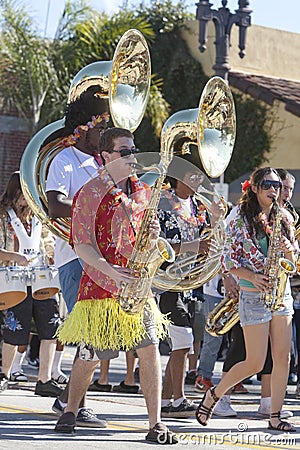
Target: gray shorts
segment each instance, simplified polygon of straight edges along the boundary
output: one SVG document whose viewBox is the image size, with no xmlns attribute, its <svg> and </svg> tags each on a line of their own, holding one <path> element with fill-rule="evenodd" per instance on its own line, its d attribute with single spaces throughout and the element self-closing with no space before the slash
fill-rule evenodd
<svg viewBox="0 0 300 450">
<path fill-rule="evenodd" d="M 90 361 L 105 360 L 116 359 L 119 355 L 119 350 L 108 349 L 106 350 L 100 350 L 95 348 L 91 345 L 89 345 L 84 342 L 82 342 L 79 347 L 79 358 L 83 360 Z M 146 332 L 145 336 L 137 346 L 131 349 L 134 354 L 137 349 L 146 347 L 153 344 L 158 345 L 159 342 L 156 331 L 156 326 L 153 314 L 151 312 L 146 306 L 144 309 L 144 315 L 143 320 L 145 327 Z"/>
<path fill-rule="evenodd" d="M 273 315 L 282 316 L 293 315 L 293 300 L 290 294 L 287 291 L 283 301 L 284 305 L 284 309 L 277 310 L 273 312 L 269 311 L 265 306 L 263 302 L 260 297 L 261 296 L 260 292 L 253 292 L 241 290 L 240 292 L 239 305 L 239 312 L 240 322 L 241 326 L 250 325 L 254 325 L 258 324 L 265 323 L 271 320 Z"/>
</svg>

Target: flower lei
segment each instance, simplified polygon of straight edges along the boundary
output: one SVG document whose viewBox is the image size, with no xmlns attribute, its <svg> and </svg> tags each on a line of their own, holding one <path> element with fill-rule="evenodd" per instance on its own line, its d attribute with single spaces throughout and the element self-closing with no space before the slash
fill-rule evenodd
<svg viewBox="0 0 300 450">
<path fill-rule="evenodd" d="M 197 226 L 206 222 L 207 218 L 207 213 L 206 209 L 204 205 L 198 203 L 197 206 L 197 212 L 198 212 L 197 216 L 188 216 L 188 215 L 182 207 L 179 201 L 176 200 L 176 195 L 174 190 L 170 190 L 166 190 L 165 193 L 165 197 L 170 201 L 172 208 L 173 211 L 186 222 L 188 222 L 195 226 Z"/>
<path fill-rule="evenodd" d="M 112 178 L 104 166 L 99 169 L 99 175 L 102 182 L 105 187 L 105 195 L 109 194 L 113 196 L 116 202 L 123 203 L 127 207 L 131 207 L 132 211 L 136 213 L 137 207 L 139 211 L 144 210 L 148 202 L 144 193 L 145 190 L 142 184 L 136 175 L 130 177 L 133 182 L 135 182 L 138 187 L 141 187 L 137 191 L 141 190 L 141 195 L 138 195 L 133 199 L 127 196 L 114 182 Z"/>
<path fill-rule="evenodd" d="M 67 147 L 75 145 L 78 140 L 80 136 L 80 131 L 88 131 L 88 130 L 93 128 L 99 123 L 103 121 L 108 122 L 110 117 L 108 113 L 106 112 L 105 112 L 100 115 L 92 116 L 91 121 L 87 122 L 87 124 L 85 125 L 80 125 L 74 129 L 73 133 L 70 135 L 62 139 L 62 146 Z"/>
<path fill-rule="evenodd" d="M 251 187 L 251 184 L 249 180 L 245 180 L 242 184 L 241 182 L 242 190 L 243 193 L 247 191 L 247 189 Z"/>
<path fill-rule="evenodd" d="M 108 200 L 107 204 L 109 208 L 113 208 L 116 202 L 117 203 L 124 205 L 127 212 L 125 216 L 119 217 L 119 236 L 117 237 L 115 242 L 116 248 L 119 252 L 123 253 L 124 249 L 130 248 L 130 254 L 132 250 L 132 238 L 130 230 L 128 226 L 130 227 L 135 237 L 137 233 L 142 220 L 141 213 L 144 213 L 148 206 L 148 198 L 151 191 L 145 188 L 142 182 L 134 175 L 130 177 L 131 180 L 134 184 L 133 198 L 131 198 L 124 193 L 114 182 L 114 181 L 104 166 L 99 169 L 99 172 L 100 179 L 105 188 L 105 192 L 104 196 L 112 196 L 114 200 Z M 127 226 L 126 216 L 129 221 Z"/>
</svg>

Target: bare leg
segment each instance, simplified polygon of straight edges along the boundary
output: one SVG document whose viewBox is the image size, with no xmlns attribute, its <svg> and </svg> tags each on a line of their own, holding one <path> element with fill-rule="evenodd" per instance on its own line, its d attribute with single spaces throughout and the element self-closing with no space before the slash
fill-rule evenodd
<svg viewBox="0 0 300 450">
<path fill-rule="evenodd" d="M 127 367 L 125 380 L 124 381 L 126 385 L 133 386 L 135 385 L 134 373 L 136 365 L 137 357 L 136 359 L 131 351 L 128 352 L 126 352 L 126 367 Z"/>
<path fill-rule="evenodd" d="M 2 373 L 4 373 L 7 377 L 8 379 L 10 376 L 11 368 L 16 354 L 17 348 L 18 347 L 10 344 L 4 343 L 3 342 L 2 351 Z"/>
<path fill-rule="evenodd" d="M 56 348 L 56 341 L 55 339 L 51 340 L 48 340 L 42 339 L 40 345 L 39 357 L 40 361 L 38 377 L 38 380 L 42 381 L 44 383 L 50 380 L 51 380 L 51 373 L 54 356 Z"/>
<path fill-rule="evenodd" d="M 65 412 L 73 412 L 77 417 L 77 413 L 80 406 L 81 399 L 85 397 L 88 388 L 91 382 L 93 375 L 99 361 L 85 361 L 78 358 L 74 361 L 69 384 L 69 390 L 68 403 L 65 409 Z"/>
<path fill-rule="evenodd" d="M 216 392 L 217 397 L 221 397 L 229 389 L 239 382 L 261 370 L 264 364 L 267 351 L 269 328 L 269 322 L 257 325 L 250 325 L 243 327 L 244 339 L 245 339 L 246 359 L 236 364 L 229 370 L 216 387 L 215 394 Z M 261 349 L 258 353 L 257 349 Z"/>
<path fill-rule="evenodd" d="M 152 344 L 148 346 L 136 350 L 139 358 L 140 378 L 141 387 L 145 398 L 149 419 L 149 427 L 152 428 L 160 421 L 161 401 L 161 391 L 162 377 L 160 357 L 157 345 Z"/>
<path fill-rule="evenodd" d="M 292 333 L 292 316 L 273 316 L 271 323 L 270 334 L 271 348 L 273 363 L 273 368 L 271 376 L 271 413 L 281 411 L 285 395 L 289 372 L 289 364 Z M 279 423 L 279 418 L 273 418 L 269 420 L 274 427 Z"/>
<path fill-rule="evenodd" d="M 179 398 L 184 397 L 184 380 L 186 365 L 187 356 L 189 349 L 188 348 L 184 349 L 176 350 L 171 352 L 167 365 L 165 373 L 165 377 L 163 386 L 162 397 L 164 399 L 171 399 L 173 394 L 175 401 Z"/>
<path fill-rule="evenodd" d="M 98 381 L 99 384 L 103 384 L 104 385 L 108 384 L 110 360 L 101 360 L 100 363 L 100 375 Z"/>
<path fill-rule="evenodd" d="M 64 344 L 62 343 L 58 340 L 56 342 L 56 350 L 59 351 L 63 351 L 64 349 Z"/>
<path fill-rule="evenodd" d="M 19 345 L 18 348 L 18 352 L 22 353 L 26 352 L 27 348 L 27 345 Z"/>
<path fill-rule="evenodd" d="M 59 400 L 63 403 L 67 404 L 68 402 L 69 390 L 70 378 L 65 388 L 62 393 L 59 397 Z M 81 400 L 79 406 L 80 408 L 85 407 L 85 402 L 86 400 L 85 395 L 84 395 Z M 77 359 L 78 359 L 78 347 L 77 349 L 73 363 L 72 371 Z M 72 372 L 70 373 L 72 374 Z"/>
<path fill-rule="evenodd" d="M 259 372 L 263 367 L 267 353 L 269 329 L 270 323 L 269 322 L 257 325 L 248 325 L 243 328 L 245 343 L 246 355 L 246 359 L 234 365 L 224 376 L 216 387 L 215 392 L 216 397 L 220 398 L 231 388 L 237 383 L 254 374 Z M 202 405 L 209 408 L 213 404 L 213 400 L 210 389 L 208 390 Z M 199 411 L 198 417 L 202 423 L 207 423 L 207 416 Z M 257 349 L 261 349 L 258 353 Z"/>
</svg>

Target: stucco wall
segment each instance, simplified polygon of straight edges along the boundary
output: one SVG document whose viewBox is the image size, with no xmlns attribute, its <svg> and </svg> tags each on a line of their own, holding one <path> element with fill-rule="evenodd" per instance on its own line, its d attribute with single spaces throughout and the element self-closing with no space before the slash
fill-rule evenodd
<svg viewBox="0 0 300 450">
<path fill-rule="evenodd" d="M 264 75 L 266 76 L 279 77 L 296 80 L 300 81 L 300 66 L 299 62 L 300 46 L 300 34 L 264 27 L 252 25 L 247 29 L 246 48 L 246 55 L 242 60 L 239 56 L 238 41 L 239 28 L 234 25 L 231 31 L 231 46 L 229 54 L 229 62 L 231 70 Z M 199 47 L 198 36 L 199 25 L 197 20 L 187 22 L 188 30 L 182 29 L 182 35 L 188 45 L 191 55 L 201 63 L 205 72 L 209 75 L 214 75 L 212 67 L 215 62 L 215 27 L 211 21 L 208 25 L 208 34 L 207 49 L 204 53 L 200 53 Z"/>
<path fill-rule="evenodd" d="M 275 138 L 273 143 L 271 152 L 268 159 L 270 166 L 275 167 L 283 167 L 287 169 L 300 169 L 300 118 L 287 112 L 284 108 L 284 104 L 280 103 L 278 105 L 278 122 L 275 123 L 273 127 L 273 131 Z"/>
<path fill-rule="evenodd" d="M 299 62 L 300 46 L 300 34 L 253 25 L 247 29 L 246 50 L 246 55 L 242 60 L 238 54 L 238 26 L 233 26 L 231 34 L 231 45 L 229 61 L 232 71 L 243 72 L 300 81 L 300 66 Z M 272 129 L 273 141 L 268 163 L 275 167 L 283 167 L 287 169 L 300 169 L 300 118 L 286 111 L 283 103 L 274 103 L 278 118 Z M 198 31 L 198 20 L 188 22 L 189 31 L 183 29 L 182 34 L 189 48 L 191 55 L 201 63 L 206 74 L 210 76 L 215 75 L 212 67 L 215 62 L 215 29 L 213 23 L 209 21 L 207 49 L 203 54 L 199 52 Z"/>
</svg>

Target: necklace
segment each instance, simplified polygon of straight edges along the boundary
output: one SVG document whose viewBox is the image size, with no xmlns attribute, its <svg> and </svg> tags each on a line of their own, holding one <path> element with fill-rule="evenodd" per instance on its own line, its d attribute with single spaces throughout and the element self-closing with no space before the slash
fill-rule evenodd
<svg viewBox="0 0 300 450">
<path fill-rule="evenodd" d="M 178 200 L 178 197 L 173 189 L 165 191 L 166 198 L 170 201 L 172 209 L 180 217 L 185 221 L 195 226 L 200 226 L 207 221 L 207 214 L 206 209 L 203 204 L 199 204 L 195 205 L 191 197 L 190 196 L 191 206 L 191 215 L 188 215 Z"/>
<path fill-rule="evenodd" d="M 111 195 L 114 199 L 114 201 L 120 204 L 128 220 L 134 234 L 136 237 L 136 231 L 137 225 L 140 221 L 140 213 L 144 212 L 148 204 L 148 197 L 150 190 L 145 188 L 143 184 L 136 175 L 130 177 L 128 186 L 131 186 L 134 195 L 126 195 L 119 186 L 118 187 L 110 174 L 103 165 L 99 170 L 99 176 L 105 188 L 105 195 Z"/>
</svg>

